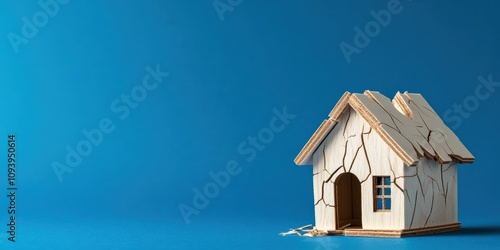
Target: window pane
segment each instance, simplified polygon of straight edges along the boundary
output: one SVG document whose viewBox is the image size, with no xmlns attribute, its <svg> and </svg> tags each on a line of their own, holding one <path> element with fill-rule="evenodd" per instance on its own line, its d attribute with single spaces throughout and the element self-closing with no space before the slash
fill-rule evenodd
<svg viewBox="0 0 500 250">
<path fill-rule="evenodd" d="M 390 196 L 391 194 L 391 188 L 389 187 L 390 188 L 385 188 L 384 191 L 384 195 Z"/>
<path fill-rule="evenodd" d="M 386 185 L 390 185 L 390 177 L 384 177 L 384 184 Z"/>
<path fill-rule="evenodd" d="M 386 198 L 385 201 L 385 208 L 386 210 L 390 210 L 391 208 L 391 198 Z"/>
<path fill-rule="evenodd" d="M 376 185 L 382 185 L 382 177 L 376 177 Z"/>
<path fill-rule="evenodd" d="M 377 198 L 377 210 L 379 210 L 383 209 L 382 204 L 383 199 L 381 198 Z"/>
<path fill-rule="evenodd" d="M 376 190 L 376 194 L 379 195 L 383 195 L 382 190 L 382 188 L 377 188 Z"/>
</svg>

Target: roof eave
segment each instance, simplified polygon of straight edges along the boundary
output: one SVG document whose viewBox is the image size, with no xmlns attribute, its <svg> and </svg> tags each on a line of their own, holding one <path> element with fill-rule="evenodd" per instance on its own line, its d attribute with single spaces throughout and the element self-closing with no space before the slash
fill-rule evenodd
<svg viewBox="0 0 500 250">
<path fill-rule="evenodd" d="M 329 118 L 323 121 L 302 149 L 294 160 L 295 164 L 299 166 L 312 165 L 312 156 L 318 147 L 330 132 L 335 126 L 342 115 L 348 106 L 348 101 L 351 95 L 351 92 L 345 92 L 336 104 L 332 110 L 329 114 Z"/>
</svg>

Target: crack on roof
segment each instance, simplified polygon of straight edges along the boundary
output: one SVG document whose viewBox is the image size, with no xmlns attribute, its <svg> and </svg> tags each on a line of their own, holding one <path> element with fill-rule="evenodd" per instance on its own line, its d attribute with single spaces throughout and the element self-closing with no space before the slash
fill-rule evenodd
<svg viewBox="0 0 500 250">
<path fill-rule="evenodd" d="M 395 130 L 407 141 L 411 144 L 414 149 L 415 153 L 420 156 L 421 155 L 419 151 L 416 149 L 415 144 L 416 144 L 422 148 L 422 147 L 418 142 L 416 143 L 413 142 L 409 139 L 402 133 L 401 132 L 399 129 L 391 127 L 391 126 L 385 123 L 380 123 L 383 124 L 384 124 L 389 127 Z M 425 151 L 423 148 L 422 151 Z"/>
<path fill-rule="evenodd" d="M 419 94 L 413 94 L 397 92 L 396 96 L 391 100 L 378 92 L 372 92 L 368 90 L 363 94 L 351 94 L 346 92 L 341 98 L 329 114 L 330 119 L 324 121 L 309 140 L 294 161 L 299 165 L 311 164 L 311 156 L 318 152 L 321 144 L 332 143 L 326 139 L 341 119 L 343 127 L 336 130 L 339 137 L 341 132 L 345 141 L 355 137 L 360 134 L 348 134 L 352 116 L 359 115 L 373 128 L 382 139 L 407 166 L 416 165 L 422 157 L 435 160 L 442 164 L 454 161 L 460 163 L 470 163 L 474 162 L 474 157 L 467 149 L 453 132 L 446 125 L 423 97 Z M 323 158 L 323 164 L 326 169 L 328 158 Z M 344 165 L 344 172 L 349 166 Z"/>
<path fill-rule="evenodd" d="M 432 145 L 432 143 L 429 143 L 429 144 L 431 147 L 433 151 L 433 153 L 431 155 L 431 159 L 434 160 L 438 160 L 440 164 L 444 163 L 440 157 L 439 156 L 435 147 L 435 146 Z M 438 144 L 436 147 L 439 146 Z"/>
<path fill-rule="evenodd" d="M 448 140 L 446 140 L 446 135 L 440 131 L 438 129 L 437 131 L 433 131 L 439 133 L 443 136 L 443 139 L 447 147 L 449 148 L 450 152 L 454 154 L 452 147 L 449 145 Z"/>
<path fill-rule="evenodd" d="M 408 98 L 409 99 L 408 104 L 410 104 L 410 103 L 414 105 L 420 112 L 417 113 L 423 112 L 423 111 L 418 104 L 414 101 L 412 99 L 408 94 L 406 91 L 405 94 Z"/>
<path fill-rule="evenodd" d="M 394 128 L 394 127 L 386 123 L 382 122 L 379 123 L 382 124 L 386 125 L 386 126 L 391 128 L 396 131 L 400 134 L 403 135 L 399 132 L 401 131 L 397 128 Z"/>
<path fill-rule="evenodd" d="M 402 124 L 404 123 L 402 122 L 394 116 L 393 115 L 393 114 L 388 111 L 386 107 L 382 105 L 376 97 L 371 94 L 373 93 L 367 92 L 368 94 L 367 96 L 371 99 L 377 104 L 381 107 L 382 110 L 386 112 L 391 119 L 398 132 L 401 133 L 401 132 L 396 123 L 394 120 L 395 119 Z M 395 106 L 391 103 L 391 104 L 393 107 Z M 390 126 L 387 124 L 386 124 L 386 125 Z M 398 112 L 399 114 L 399 111 Z"/>
<path fill-rule="evenodd" d="M 420 112 L 417 112 L 417 113 L 420 118 L 426 129 L 430 131 L 431 130 L 427 124 L 426 123 Z M 417 107 L 419 110 L 418 106 Z"/>
<path fill-rule="evenodd" d="M 422 107 L 428 110 L 432 113 L 436 115 L 438 114 L 433 110 L 428 108 L 429 107 L 424 106 Z"/>
</svg>

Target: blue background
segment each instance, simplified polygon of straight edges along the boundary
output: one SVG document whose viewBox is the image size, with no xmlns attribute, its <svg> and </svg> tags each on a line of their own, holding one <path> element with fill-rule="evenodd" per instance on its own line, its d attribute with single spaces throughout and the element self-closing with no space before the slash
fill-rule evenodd
<svg viewBox="0 0 500 250">
<path fill-rule="evenodd" d="M 0 199 L 0 245 L 3 249 L 117 249 L 308 249 L 396 247 L 400 249 L 414 249 L 431 246 L 492 248 L 500 244 L 500 224 L 497 186 L 500 169 L 497 164 L 499 134 L 498 123 L 500 96 L 497 89 L 453 129 L 476 158 L 475 164 L 459 166 L 459 216 L 463 231 L 438 235 L 399 239 L 336 237 L 309 238 L 277 235 L 289 228 L 314 223 L 311 167 L 295 167 L 293 159 L 344 91 L 361 92 L 367 89 L 379 91 L 391 98 L 398 90 L 421 93 L 440 115 L 475 94 L 479 75 L 500 82 L 500 18 L 498 1 L 401 1 L 402 10 L 348 63 L 339 47 L 340 42 L 353 43 L 356 26 L 364 28 L 373 18 L 369 11 L 386 10 L 388 1 L 244 1 L 219 17 L 211 1 L 72 1 L 60 7 L 27 43 L 19 45 L 17 54 L 8 37 L 9 31 L 21 36 L 24 16 L 31 20 L 42 8 L 37 1 L 5 1 L 0 4 L 0 56 L 0 135 L 5 137 L 0 152 L 7 152 L 7 135 L 14 132 L 17 137 L 17 243 L 7 241 L 7 196 Z M 73 148 L 85 138 L 81 131 L 97 128 L 102 118 L 110 118 L 116 127 L 60 183 L 52 167 L 54 161 L 64 163 L 68 146 Z M 230 160 L 238 161 L 242 170 L 202 209 L 186 223 L 178 208 L 179 204 L 193 205 L 194 189 L 202 190 L 212 179 L 208 173 L 223 171 Z M 109 108 L 112 102 L 141 83 L 149 64 L 171 74 L 122 120 Z M 297 116 L 250 161 L 237 151 L 238 145 L 268 126 L 275 108 L 281 111 L 285 106 L 288 112 Z M 2 191 L 7 187 L 6 162 L 0 173 Z"/>
</svg>

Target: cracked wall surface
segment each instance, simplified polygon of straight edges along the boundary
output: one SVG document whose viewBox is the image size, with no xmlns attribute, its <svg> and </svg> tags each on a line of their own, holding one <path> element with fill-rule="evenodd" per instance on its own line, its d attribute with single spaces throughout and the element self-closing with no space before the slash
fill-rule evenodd
<svg viewBox="0 0 500 250">
<path fill-rule="evenodd" d="M 458 222 L 457 185 L 457 167 L 456 163 L 440 164 L 433 160 L 424 159 L 420 160 L 416 167 L 405 167 L 405 175 L 398 178 L 404 179 L 406 196 L 405 201 L 405 228 L 419 228 L 440 225 L 449 224 Z"/>
<path fill-rule="evenodd" d="M 373 212 L 373 175 L 386 176 L 394 174 L 400 176 L 404 176 L 403 162 L 387 145 L 362 117 L 349 106 L 336 125 L 314 153 L 313 158 L 313 179 L 316 226 L 319 230 L 336 230 L 335 207 L 335 182 L 340 175 L 346 173 L 353 173 L 361 183 L 362 222 L 365 229 L 401 229 L 404 225 L 404 202 L 398 202 L 404 200 L 404 192 L 393 191 L 393 212 Z M 404 187 L 404 179 L 398 179 L 396 184 Z M 398 188 L 392 182 L 391 188 Z"/>
<path fill-rule="evenodd" d="M 334 230 L 341 225 L 336 225 L 336 205 L 335 192 L 335 183 L 339 176 L 345 173 L 353 173 L 361 183 L 362 205 L 362 221 L 364 229 L 403 229 L 427 227 L 454 223 L 458 222 L 457 199 L 457 163 L 472 163 L 475 158 L 444 123 L 420 94 L 397 93 L 392 101 L 378 92 L 366 90 L 364 94 L 345 93 L 329 114 L 329 118 L 322 123 L 296 158 L 295 162 L 299 165 L 313 165 L 313 174 L 316 227 L 321 230 Z M 373 176 L 390 176 L 392 208 L 390 212 L 374 212 Z"/>
</svg>

